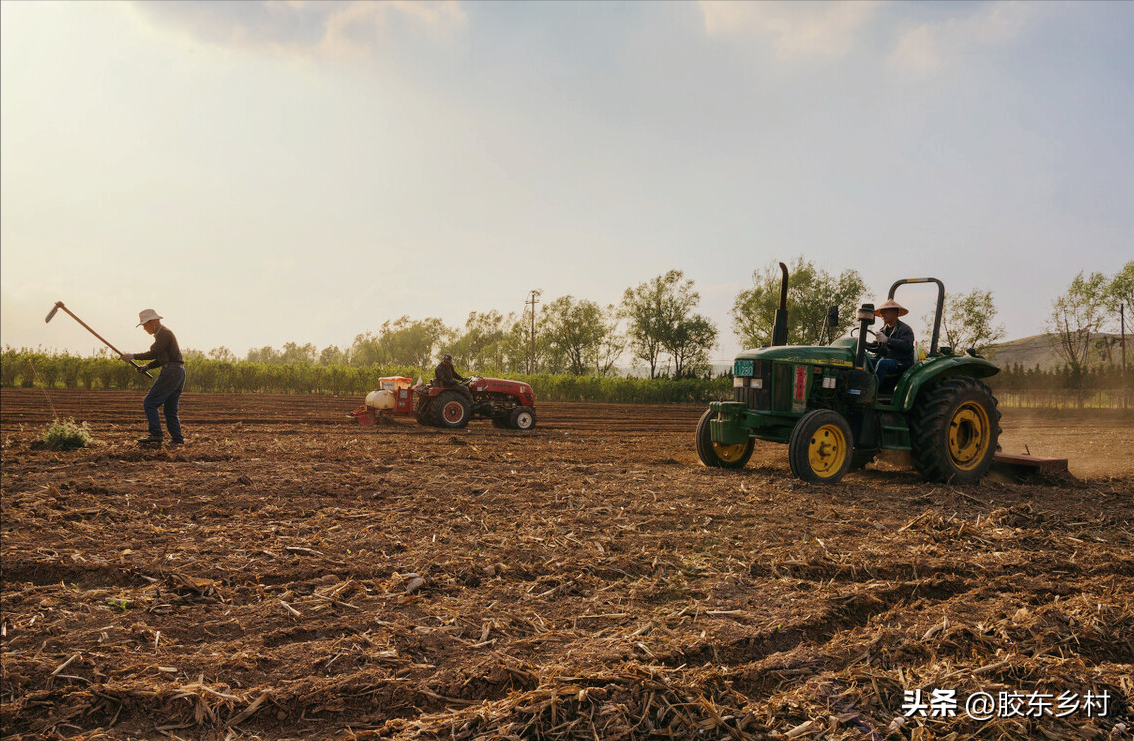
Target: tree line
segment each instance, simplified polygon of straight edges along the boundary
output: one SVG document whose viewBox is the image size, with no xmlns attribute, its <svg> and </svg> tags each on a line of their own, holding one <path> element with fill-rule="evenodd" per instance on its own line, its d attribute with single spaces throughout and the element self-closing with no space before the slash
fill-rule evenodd
<svg viewBox="0 0 1134 741">
<path fill-rule="evenodd" d="M 415 319 L 405 316 L 384 322 L 378 330 L 357 335 L 350 346 L 318 348 L 312 344 L 287 343 L 281 348 L 252 348 L 244 359 L 253 363 L 362 367 L 378 365 L 429 368 L 442 353 L 450 353 L 459 369 L 472 369 L 485 374 L 539 374 L 610 377 L 624 374 L 627 361 L 648 378 L 711 378 L 711 354 L 719 345 L 720 327 L 699 312 L 700 294 L 682 271 L 672 270 L 624 290 L 620 303 L 607 305 L 566 295 L 537 306 L 541 292 L 535 290 L 523 313 L 470 312 L 463 328 L 448 327 L 440 318 Z M 790 263 L 788 299 L 791 319 L 788 340 L 789 344 L 815 344 L 842 335 L 854 325 L 854 311 L 868 295 L 866 283 L 855 269 L 834 274 L 799 256 Z M 734 334 L 746 348 L 770 345 L 773 319 L 780 295 L 780 272 L 775 261 L 753 272 L 752 287 L 739 292 L 729 313 Z M 1003 325 L 995 325 L 996 310 L 991 291 L 976 290 L 947 297 L 942 337 L 956 347 L 984 347 L 1004 337 Z M 207 352 L 208 359 L 235 362 L 240 358 L 223 346 Z M 826 324 L 828 306 L 841 306 L 839 325 L 830 330 Z"/>
<path fill-rule="evenodd" d="M 1039 365 L 1028 368 L 1017 362 L 1003 367 L 997 375 L 985 380 L 996 390 L 1017 391 L 1033 390 L 1038 391 L 1098 392 L 1120 389 L 1124 383 L 1121 365 L 1101 365 L 1076 374 L 1069 366 L 1065 365 L 1055 368 L 1044 368 Z"/>
<path fill-rule="evenodd" d="M 226 347 L 183 352 L 193 369 L 188 379 L 201 391 L 254 390 L 288 392 L 364 393 L 383 374 L 430 378 L 435 361 L 443 353 L 450 353 L 461 372 L 512 377 L 616 378 L 627 374 L 622 364 L 628 358 L 647 379 L 702 380 L 715 389 L 710 357 L 721 334 L 715 323 L 697 311 L 701 299 L 692 280 L 676 269 L 626 289 L 619 304 L 605 305 L 568 295 L 544 303 L 530 302 L 521 315 L 471 311 L 463 328 L 450 328 L 439 318 L 413 319 L 407 316 L 384 322 L 378 330 L 358 334 L 350 346 L 318 349 L 313 343 L 253 348 L 242 359 Z M 1075 375 L 1091 368 L 1100 332 L 1116 323 L 1118 307 L 1134 302 L 1134 262 L 1130 262 L 1115 276 L 1080 274 L 1053 304 L 1048 327 L 1057 352 Z M 855 323 L 855 309 L 868 297 L 866 283 L 855 269 L 833 274 L 800 256 L 790 262 L 788 288 L 789 344 L 815 345 L 845 334 Z M 38 353 L 39 381 L 22 371 L 18 355 L 35 355 L 29 351 L 5 348 L 0 370 L 0 385 L 42 385 L 72 388 L 127 388 L 139 382 L 130 367 L 104 355 L 83 359 Z M 974 289 L 945 296 L 941 345 L 981 351 L 1004 337 L 991 290 Z M 739 292 L 730 311 L 733 332 L 745 347 L 761 347 L 771 343 L 773 316 L 779 300 L 781 274 L 775 261 L 752 273 L 752 287 Z M 827 306 L 841 306 L 838 326 L 826 326 Z"/>
</svg>

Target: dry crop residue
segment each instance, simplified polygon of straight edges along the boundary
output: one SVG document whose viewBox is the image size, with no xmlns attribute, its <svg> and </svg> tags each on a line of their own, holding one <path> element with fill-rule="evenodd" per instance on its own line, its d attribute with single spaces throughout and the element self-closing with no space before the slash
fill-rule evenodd
<svg viewBox="0 0 1134 741">
<path fill-rule="evenodd" d="M 696 461 L 692 433 L 700 407 L 539 404 L 539 427 L 525 434 L 478 423 L 456 432 L 421 427 L 409 420 L 381 428 L 355 426 L 346 417 L 356 398 L 186 395 L 182 414 L 191 444 L 181 449 L 139 449 L 141 394 L 4 389 L 0 399 L 2 430 L 2 735 L 13 738 L 649 739 L 1104 738 L 1130 724 L 1134 646 L 1134 476 L 1116 462 L 1134 458 L 1130 416 L 1065 415 L 1056 428 L 1128 442 L 1101 453 L 1087 478 L 1018 483 L 997 476 L 980 486 L 925 485 L 912 471 L 884 463 L 824 488 L 792 480 L 782 446 L 762 445 L 744 471 L 707 470 Z M 34 441 L 53 415 L 90 422 L 96 445 L 66 454 L 40 449 Z M 1044 424 L 1006 410 L 1005 439 L 1026 438 L 1032 452 L 1049 454 Z M 977 693 L 1021 693 L 987 721 L 966 714 L 965 701 Z M 955 690 L 955 714 L 910 710 L 917 691 Z M 1073 712 L 1035 713 L 1036 702 L 1063 694 L 1081 702 Z M 1088 694 L 1107 697 L 1106 715 L 1081 704 Z"/>
</svg>

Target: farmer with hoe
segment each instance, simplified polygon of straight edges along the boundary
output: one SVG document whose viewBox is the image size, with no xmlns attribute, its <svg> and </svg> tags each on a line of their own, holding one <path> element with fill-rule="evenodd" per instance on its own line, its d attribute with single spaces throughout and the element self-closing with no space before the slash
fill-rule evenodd
<svg viewBox="0 0 1134 741">
<path fill-rule="evenodd" d="M 152 361 L 138 369 L 141 374 L 152 368 L 161 368 L 160 373 L 147 395 L 143 404 L 150 435 L 137 441 L 143 444 L 162 444 L 163 434 L 158 409 L 163 408 L 165 420 L 173 445 L 183 445 L 184 439 L 178 415 L 178 403 L 185 384 L 184 361 L 177 340 L 172 331 L 161 324 L 161 318 L 154 309 L 147 309 L 139 313 L 140 324 L 148 333 L 154 336 L 154 341 L 149 351 L 135 354 L 123 353 L 120 357 L 128 363 L 136 359 Z"/>
<path fill-rule="evenodd" d="M 889 375 L 899 376 L 914 364 L 915 335 L 911 327 L 900 321 L 898 317 L 907 315 L 909 311 L 890 298 L 875 311 L 883 318 L 884 326 L 876 333 L 876 342 L 868 344 L 868 348 L 877 356 L 875 369 L 879 390 Z"/>
</svg>

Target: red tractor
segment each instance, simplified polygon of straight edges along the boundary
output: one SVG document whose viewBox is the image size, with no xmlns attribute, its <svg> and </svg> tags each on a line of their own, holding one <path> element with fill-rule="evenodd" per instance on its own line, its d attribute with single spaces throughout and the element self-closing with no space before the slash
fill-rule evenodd
<svg viewBox="0 0 1134 741">
<path fill-rule="evenodd" d="M 525 382 L 473 376 L 455 387 L 426 385 L 413 388 L 413 413 L 421 424 L 453 429 L 465 427 L 471 419 L 490 419 L 495 427 L 522 430 L 530 430 L 535 426 L 534 395 L 530 386 Z"/>
<path fill-rule="evenodd" d="M 468 378 L 458 386 L 447 387 L 424 384 L 413 385 L 412 379 L 401 377 L 379 378 L 380 388 L 367 395 L 364 405 L 349 414 L 361 425 L 372 425 L 387 422 L 394 416 L 414 416 L 421 424 L 451 429 L 464 428 L 471 419 L 490 419 L 496 428 L 530 430 L 535 426 L 534 396 L 531 386 L 524 382 L 502 379 L 475 377 Z"/>
</svg>

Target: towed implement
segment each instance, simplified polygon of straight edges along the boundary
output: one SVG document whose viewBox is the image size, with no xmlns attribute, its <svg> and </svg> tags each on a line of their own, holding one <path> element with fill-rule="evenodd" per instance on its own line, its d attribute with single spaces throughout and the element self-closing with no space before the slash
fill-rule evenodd
<svg viewBox="0 0 1134 741">
<path fill-rule="evenodd" d="M 928 481 L 959 484 L 977 482 L 988 472 L 998 447 L 1000 416 L 996 398 L 982 380 L 999 372 L 999 368 L 970 349 L 960 354 L 938 344 L 944 304 L 944 284 L 935 278 L 898 279 L 890 288 L 888 299 L 893 299 L 897 288 L 909 284 L 936 284 L 938 292 L 930 351 L 898 377 L 888 377 L 879 385 L 871 359 L 867 355 L 867 337 L 875 320 L 874 304 L 863 304 L 856 313 L 858 325 L 851 334 L 823 346 L 787 346 L 787 267 L 780 263 L 783 274 L 780 304 L 775 316 L 772 346 L 742 352 L 734 359 L 734 400 L 712 402 L 696 427 L 696 449 L 701 462 L 711 467 L 740 468 L 747 464 L 757 440 L 787 444 L 791 472 L 802 480 L 820 483 L 836 483 L 850 470 L 863 468 L 883 450 L 909 451 L 918 472 Z M 838 324 L 838 307 L 831 307 L 827 314 L 830 328 Z"/>
</svg>

